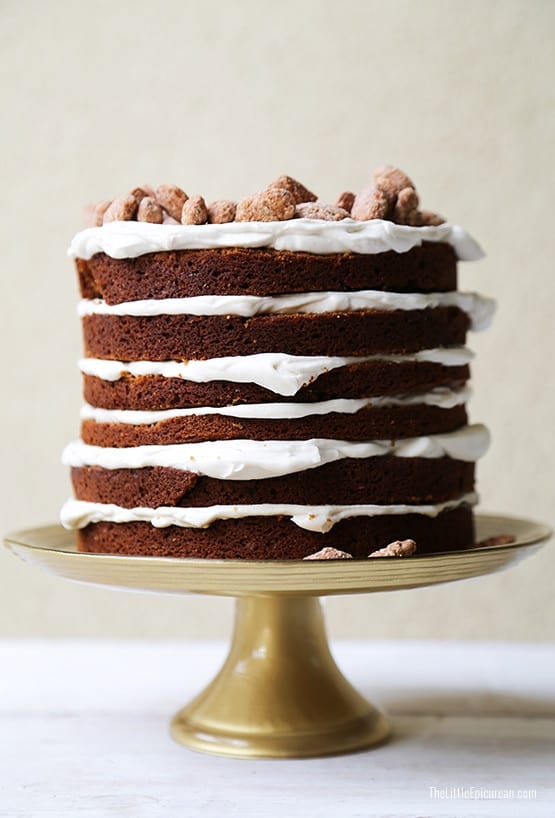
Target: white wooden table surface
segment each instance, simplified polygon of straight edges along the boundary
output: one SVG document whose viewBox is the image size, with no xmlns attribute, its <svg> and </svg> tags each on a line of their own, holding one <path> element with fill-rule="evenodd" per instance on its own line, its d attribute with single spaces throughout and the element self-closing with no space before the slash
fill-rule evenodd
<svg viewBox="0 0 555 818">
<path fill-rule="evenodd" d="M 332 818 L 496 816 L 526 818 L 555 816 L 555 645 L 402 642 L 398 643 L 340 642 L 332 646 L 339 665 L 354 684 L 371 699 L 382 704 L 393 718 L 395 737 L 387 746 L 367 752 L 334 758 L 284 761 L 245 761 L 196 754 L 173 743 L 167 732 L 169 717 L 210 679 L 222 660 L 226 647 L 219 643 L 94 642 L 96 641 L 0 641 L 0 814 L 3 818 L 132 816 L 136 818 L 166 816 L 220 818 L 231 816 Z"/>
</svg>

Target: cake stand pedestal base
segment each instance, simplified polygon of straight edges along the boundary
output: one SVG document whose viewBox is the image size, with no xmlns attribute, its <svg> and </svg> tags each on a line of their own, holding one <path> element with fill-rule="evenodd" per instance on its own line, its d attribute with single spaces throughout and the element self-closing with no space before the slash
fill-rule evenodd
<svg viewBox="0 0 555 818">
<path fill-rule="evenodd" d="M 221 670 L 209 686 L 175 716 L 171 725 L 172 735 L 176 741 L 193 749 L 215 754 L 248 757 L 302 757 L 351 752 L 383 742 L 390 732 L 388 722 L 379 710 L 371 705 L 349 684 L 336 665 L 330 652 L 320 602 L 316 596 L 268 596 L 243 597 L 237 600 L 235 627 L 229 654 Z"/>
<path fill-rule="evenodd" d="M 329 649 L 319 598 L 327 595 L 378 592 L 418 588 L 487 575 L 510 566 L 536 551 L 552 534 L 547 526 L 522 518 L 481 514 L 476 517 L 478 542 L 503 533 L 513 536 L 513 543 L 451 551 L 447 542 L 445 552 L 412 556 L 409 560 L 392 557 L 365 560 L 279 561 L 220 560 L 138 556 L 78 552 L 74 534 L 55 525 L 15 532 L 6 537 L 6 545 L 20 558 L 65 578 L 104 587 L 171 593 L 196 593 L 238 597 L 235 627 L 229 655 L 212 683 L 173 718 L 171 730 L 176 741 L 193 749 L 216 754 L 247 758 L 288 758 L 332 755 L 365 749 L 386 740 L 390 730 L 384 716 L 355 691 L 336 666 Z"/>
</svg>

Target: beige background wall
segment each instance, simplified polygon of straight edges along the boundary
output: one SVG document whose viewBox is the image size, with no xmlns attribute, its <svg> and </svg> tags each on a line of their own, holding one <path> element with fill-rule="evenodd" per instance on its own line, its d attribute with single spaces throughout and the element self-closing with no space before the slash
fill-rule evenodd
<svg viewBox="0 0 555 818">
<path fill-rule="evenodd" d="M 120 193 L 142 182 L 174 181 L 207 197 L 241 197 L 284 171 L 298 177 L 325 198 L 365 183 L 374 167 L 385 161 L 399 164 L 415 178 L 425 205 L 464 225 L 484 244 L 488 259 L 462 268 L 461 284 L 496 296 L 501 304 L 493 330 L 470 340 L 475 350 L 473 416 L 493 428 L 494 444 L 479 471 L 484 507 L 554 521 L 554 380 L 553 376 L 555 280 L 553 258 L 554 31 L 555 5 L 547 0 L 377 2 L 312 0 L 190 2 L 5 0 L 0 4 L 2 237 L 1 349 L 3 357 L 1 530 L 54 521 L 70 485 L 58 453 L 77 432 L 80 382 L 75 363 L 80 351 L 74 274 L 64 252 L 86 201 Z M 498 576 L 432 590 L 330 600 L 327 607 L 332 634 L 344 636 L 416 636 L 544 640 L 553 638 L 555 543 L 525 564 Z M 0 635 L 224 636 L 232 607 L 228 600 L 160 597 L 109 592 L 71 584 L 28 568 L 0 552 Z"/>
</svg>

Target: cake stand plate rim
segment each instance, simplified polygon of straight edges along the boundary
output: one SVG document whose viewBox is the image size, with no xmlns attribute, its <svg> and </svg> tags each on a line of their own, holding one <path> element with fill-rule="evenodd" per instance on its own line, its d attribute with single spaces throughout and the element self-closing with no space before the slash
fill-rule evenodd
<svg viewBox="0 0 555 818">
<path fill-rule="evenodd" d="M 372 560 L 336 560 L 307 562 L 299 560 L 222 560 L 81 553 L 67 546 L 74 533 L 57 524 L 21 530 L 5 536 L 5 543 L 17 556 L 62 577 L 103 587 L 171 593 L 197 593 L 227 596 L 245 596 L 273 594 L 322 596 L 415 588 L 475 577 L 499 570 L 535 552 L 552 534 L 549 526 L 526 518 L 488 513 L 477 513 L 476 520 L 479 534 L 491 536 L 493 532 L 517 534 L 515 543 L 455 551 L 416 555 L 406 558 L 383 558 Z"/>
</svg>

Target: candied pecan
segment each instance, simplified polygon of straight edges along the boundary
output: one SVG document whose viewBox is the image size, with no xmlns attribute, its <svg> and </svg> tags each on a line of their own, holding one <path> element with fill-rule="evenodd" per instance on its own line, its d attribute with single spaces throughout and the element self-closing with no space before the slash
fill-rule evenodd
<svg viewBox="0 0 555 818">
<path fill-rule="evenodd" d="M 351 217 L 356 220 L 365 221 L 375 219 L 387 219 L 391 216 L 395 203 L 395 198 L 378 188 L 372 186 L 368 186 L 359 193 L 355 197 L 351 212 Z"/>
<path fill-rule="evenodd" d="M 236 221 L 283 221 L 295 217 L 295 200 L 288 190 L 272 188 L 241 200 L 237 206 Z"/>
<path fill-rule="evenodd" d="M 226 200 L 218 200 L 211 202 L 208 206 L 208 221 L 211 223 L 228 223 L 234 221 L 237 207 L 237 205 L 234 201 Z"/>
<path fill-rule="evenodd" d="M 400 224 L 410 225 L 414 226 L 420 224 L 420 215 L 418 211 L 419 198 L 414 188 L 408 187 L 402 189 L 398 194 L 394 212 L 394 221 Z"/>
<path fill-rule="evenodd" d="M 150 192 L 146 188 L 149 186 L 143 187 L 145 186 L 139 186 L 130 191 L 128 195 L 134 196 L 138 206 L 142 200 L 146 197 L 151 196 L 152 191 L 150 188 Z"/>
<path fill-rule="evenodd" d="M 445 223 L 446 220 L 440 215 L 427 210 L 419 211 L 420 225 L 429 226 L 437 226 Z"/>
<path fill-rule="evenodd" d="M 380 557 L 398 557 L 409 556 L 415 553 L 416 549 L 416 542 L 410 538 L 402 541 L 395 541 L 382 548 L 375 551 L 369 554 L 369 558 Z"/>
<path fill-rule="evenodd" d="M 188 196 L 182 189 L 174 185 L 166 184 L 162 184 L 157 187 L 155 194 L 156 201 L 169 215 L 179 223 L 180 223 L 183 206 L 187 200 Z"/>
<path fill-rule="evenodd" d="M 303 203 L 316 201 L 317 196 L 306 188 L 306 187 L 292 177 L 285 175 L 283 175 L 267 186 L 266 190 L 274 189 L 285 190 L 289 192 L 293 197 L 295 204 L 299 204 Z"/>
<path fill-rule="evenodd" d="M 319 560 L 352 559 L 352 555 L 346 552 L 327 546 L 316 552 L 303 558 L 305 560 Z"/>
<path fill-rule="evenodd" d="M 86 226 L 89 227 L 101 226 L 103 222 L 103 218 L 104 214 L 110 205 L 112 200 L 102 200 L 95 203 L 91 203 L 85 206 L 83 210 L 83 219 Z"/>
<path fill-rule="evenodd" d="M 506 534 L 500 534 L 502 535 L 493 536 L 483 540 L 477 543 L 477 547 L 489 547 L 510 544 L 514 543 L 516 540 L 515 536 Z"/>
<path fill-rule="evenodd" d="M 137 221 L 144 222 L 155 223 L 159 224 L 163 222 L 163 211 L 159 204 L 150 196 L 145 196 L 140 201 L 137 214 Z"/>
<path fill-rule="evenodd" d="M 203 197 L 198 194 L 187 199 L 182 208 L 181 221 L 182 224 L 197 225 L 205 224 L 207 220 L 208 216 L 206 205 Z"/>
<path fill-rule="evenodd" d="M 380 189 L 391 198 L 396 197 L 404 188 L 415 188 L 414 184 L 408 176 L 401 170 L 390 165 L 386 165 L 376 171 L 373 175 L 373 179 L 375 187 Z"/>
<path fill-rule="evenodd" d="M 355 194 L 350 191 L 345 191 L 340 194 L 336 202 L 336 206 L 341 208 L 345 210 L 350 214 L 354 203 L 355 198 Z"/>
<path fill-rule="evenodd" d="M 345 210 L 339 207 L 312 202 L 308 203 L 298 204 L 296 208 L 296 213 L 299 218 L 318 219 L 329 221 L 338 221 L 349 217 L 349 213 Z"/>
<path fill-rule="evenodd" d="M 126 221 L 131 220 L 134 218 L 137 208 L 137 203 L 134 197 L 130 195 L 115 198 L 103 214 L 103 224 L 115 221 Z"/>
</svg>

